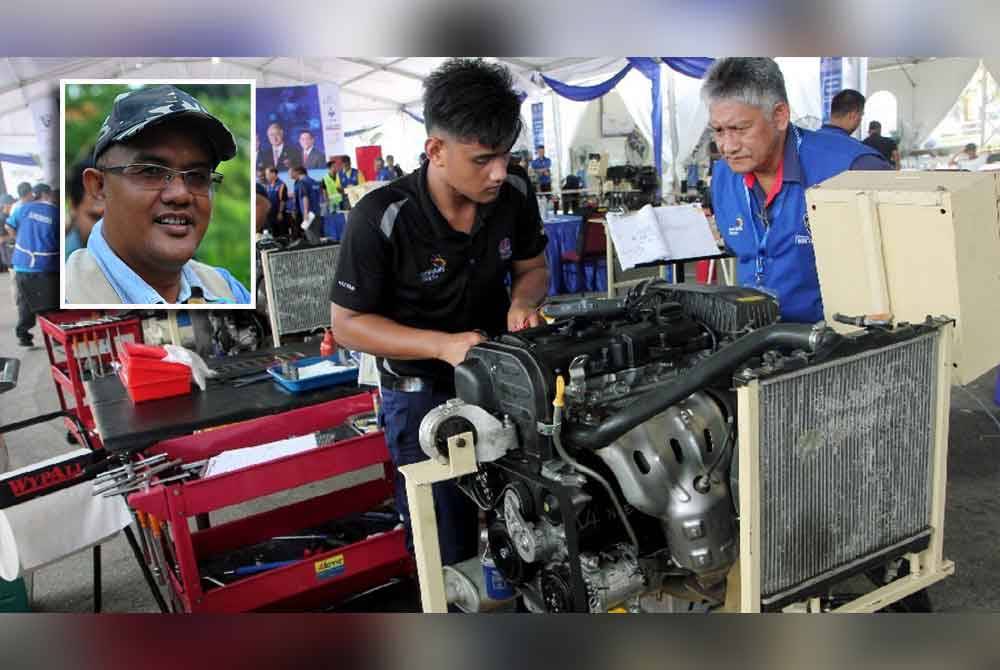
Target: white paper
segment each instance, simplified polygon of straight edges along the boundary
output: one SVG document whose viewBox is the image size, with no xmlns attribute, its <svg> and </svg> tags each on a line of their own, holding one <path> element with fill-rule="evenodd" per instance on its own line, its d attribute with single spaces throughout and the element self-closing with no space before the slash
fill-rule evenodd
<svg viewBox="0 0 1000 670">
<path fill-rule="evenodd" d="M 721 255 L 702 208 L 689 205 L 678 205 L 653 208 L 659 224 L 659 229 L 667 244 L 668 258 L 675 259 L 687 259 Z"/>
<path fill-rule="evenodd" d="M 277 459 L 316 448 L 317 444 L 315 433 L 283 440 L 263 445 L 225 451 L 210 459 L 205 472 L 205 477 L 209 477 Z"/>
<path fill-rule="evenodd" d="M 353 369 L 352 367 L 339 365 L 329 360 L 325 360 L 312 364 L 298 367 L 298 381 L 303 381 L 315 377 L 347 371 Z"/>
<path fill-rule="evenodd" d="M 607 215 L 608 230 L 623 269 L 629 269 L 640 263 L 653 261 L 667 257 L 668 252 L 663 238 L 659 230 L 659 223 L 651 206 L 645 205 L 638 211 L 625 215 L 611 213 Z"/>
<path fill-rule="evenodd" d="M 687 259 L 721 255 L 701 208 L 688 205 L 653 207 L 646 205 L 637 211 L 626 215 L 608 213 L 607 218 L 610 235 L 623 269 L 629 269 L 641 263 Z"/>
<path fill-rule="evenodd" d="M 106 540 L 131 523 L 131 516 L 122 496 L 105 497 L 92 495 L 94 481 L 85 481 L 73 486 L 40 496 L 0 511 L 0 577 L 10 582 L 23 574 L 37 569 Z M 4 475 L 5 479 L 21 472 L 65 461 L 88 452 L 84 450 L 77 451 L 38 463 Z"/>
</svg>

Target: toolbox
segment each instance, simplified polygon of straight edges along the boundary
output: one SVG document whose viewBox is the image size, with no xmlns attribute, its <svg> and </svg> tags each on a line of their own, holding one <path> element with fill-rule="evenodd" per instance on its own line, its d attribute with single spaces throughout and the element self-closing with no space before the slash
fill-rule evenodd
<svg viewBox="0 0 1000 670">
<path fill-rule="evenodd" d="M 192 377 L 191 368 L 181 363 L 163 361 L 167 354 L 164 348 L 131 343 L 126 343 L 118 350 L 118 358 L 121 364 L 119 375 L 132 401 L 136 403 L 157 399 L 187 394 L 191 391 L 191 383 Z"/>
<path fill-rule="evenodd" d="M 142 531 L 144 552 L 174 611 L 193 612 L 299 611 L 324 608 L 414 571 L 401 526 L 394 521 L 371 533 L 330 530 L 330 523 L 344 523 L 383 508 L 392 499 L 394 470 L 381 430 L 362 434 L 338 429 L 372 410 L 373 395 L 360 394 L 158 443 L 145 452 L 149 455 L 163 453 L 187 463 L 196 463 L 228 450 L 246 448 L 313 433 L 329 436 L 333 442 L 284 457 L 200 479 L 157 484 L 129 496 L 129 504 L 135 510 Z M 332 492 L 199 530 L 191 530 L 190 518 L 372 466 L 380 465 L 380 476 Z M 284 555 L 272 546 L 277 538 L 306 536 L 312 532 L 336 535 L 336 542 L 284 546 Z"/>
</svg>

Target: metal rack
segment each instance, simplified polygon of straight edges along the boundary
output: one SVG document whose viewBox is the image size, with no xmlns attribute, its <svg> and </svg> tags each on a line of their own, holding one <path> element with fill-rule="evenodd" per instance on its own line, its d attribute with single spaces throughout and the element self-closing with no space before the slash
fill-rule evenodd
<svg viewBox="0 0 1000 670">
<path fill-rule="evenodd" d="M 104 445 L 95 431 L 95 421 L 85 393 L 84 381 L 113 373 L 112 362 L 117 360 L 119 347 L 126 342 L 143 343 L 141 318 L 127 313 L 72 311 L 50 312 L 38 318 L 43 335 L 51 372 L 61 409 L 64 413 L 74 415 L 78 422 L 67 416 L 63 419 L 67 430 L 73 434 L 79 444 L 91 444 L 97 449 Z M 81 425 L 87 433 L 86 439 L 81 433 Z"/>
</svg>

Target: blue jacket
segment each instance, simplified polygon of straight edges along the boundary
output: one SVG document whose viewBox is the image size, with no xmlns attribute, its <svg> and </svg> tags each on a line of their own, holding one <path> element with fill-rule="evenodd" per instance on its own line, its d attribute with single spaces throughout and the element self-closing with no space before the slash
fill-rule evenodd
<svg viewBox="0 0 1000 670">
<path fill-rule="evenodd" d="M 33 201 L 23 204 L 12 213 L 5 224 L 16 230 L 15 246 L 11 264 L 16 272 L 58 272 L 60 247 L 59 240 L 59 216 L 57 207 L 46 202 Z"/>
<path fill-rule="evenodd" d="M 878 154 L 875 150 L 848 137 L 826 132 L 822 133 L 789 126 L 785 147 L 783 186 L 765 212 L 770 225 L 766 227 L 757 199 L 746 184 L 743 175 L 734 173 L 723 159 L 715 165 L 712 182 L 712 200 L 717 226 L 728 247 L 737 258 L 737 284 L 764 290 L 778 298 L 782 321 L 809 323 L 823 320 L 823 308 L 805 199 L 806 189 L 849 169 L 858 157 Z"/>
</svg>

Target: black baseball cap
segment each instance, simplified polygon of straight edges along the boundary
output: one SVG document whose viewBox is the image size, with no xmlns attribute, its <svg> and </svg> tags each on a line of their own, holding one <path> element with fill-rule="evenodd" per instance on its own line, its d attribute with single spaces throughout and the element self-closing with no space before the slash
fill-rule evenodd
<svg viewBox="0 0 1000 670">
<path fill-rule="evenodd" d="M 95 161 L 112 144 L 129 140 L 147 128 L 183 116 L 198 124 L 211 143 L 218 161 L 230 160 L 236 153 L 236 143 L 232 132 L 217 118 L 210 114 L 200 102 L 188 93 L 172 85 L 154 85 L 119 95 L 114 102 L 111 112 L 102 125 L 95 145 L 94 156 Z"/>
</svg>

